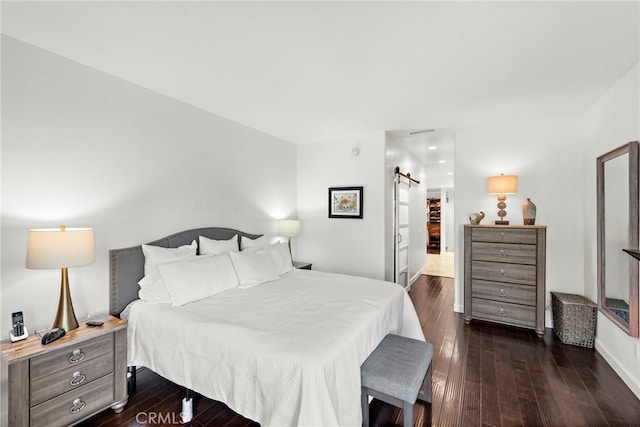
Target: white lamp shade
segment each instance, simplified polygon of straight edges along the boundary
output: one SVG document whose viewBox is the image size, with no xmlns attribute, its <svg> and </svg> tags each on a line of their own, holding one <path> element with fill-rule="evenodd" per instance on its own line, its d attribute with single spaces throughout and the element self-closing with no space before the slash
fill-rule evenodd
<svg viewBox="0 0 640 427">
<path fill-rule="evenodd" d="M 31 269 L 52 269 L 73 267 L 85 265 L 95 262 L 95 255 L 94 236 L 93 229 L 89 228 L 68 228 L 64 229 L 58 228 L 56 229 L 34 229 L 29 231 L 27 247 L 27 253 L 26 268 Z"/>
<path fill-rule="evenodd" d="M 514 175 L 508 175 L 500 174 L 502 175 L 488 177 L 487 182 L 487 193 L 492 194 L 498 194 L 517 193 L 518 183 L 518 177 Z"/>
<path fill-rule="evenodd" d="M 278 222 L 278 227 L 277 234 L 281 236 L 288 237 L 295 237 L 299 234 L 300 230 L 300 220 L 282 220 Z"/>
</svg>

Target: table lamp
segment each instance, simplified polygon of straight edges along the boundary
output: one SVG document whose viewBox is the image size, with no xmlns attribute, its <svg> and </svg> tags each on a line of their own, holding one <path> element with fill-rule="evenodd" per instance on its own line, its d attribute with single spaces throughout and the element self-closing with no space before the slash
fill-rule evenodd
<svg viewBox="0 0 640 427">
<path fill-rule="evenodd" d="M 290 252 L 291 254 L 291 238 L 295 237 L 299 234 L 300 228 L 300 220 L 282 220 L 278 222 L 278 227 L 277 234 L 281 236 L 288 237 L 288 243 Z"/>
<path fill-rule="evenodd" d="M 62 227 L 54 229 L 33 229 L 29 231 L 27 247 L 26 269 L 61 269 L 61 283 L 59 300 L 57 312 L 53 328 L 61 328 L 67 331 L 77 328 L 78 324 L 73 307 L 69 288 L 68 273 L 68 268 L 90 264 L 95 262 L 94 234 L 91 228 L 70 228 Z"/>
<path fill-rule="evenodd" d="M 490 194 L 498 194 L 497 199 L 498 201 L 497 206 L 499 210 L 497 213 L 500 219 L 495 221 L 495 225 L 509 225 L 509 221 L 503 219 L 507 214 L 505 210 L 506 206 L 506 198 L 505 194 L 511 193 L 512 194 L 517 192 L 518 181 L 517 176 L 500 174 L 499 176 L 494 176 L 488 177 L 487 184 L 487 192 Z"/>
</svg>

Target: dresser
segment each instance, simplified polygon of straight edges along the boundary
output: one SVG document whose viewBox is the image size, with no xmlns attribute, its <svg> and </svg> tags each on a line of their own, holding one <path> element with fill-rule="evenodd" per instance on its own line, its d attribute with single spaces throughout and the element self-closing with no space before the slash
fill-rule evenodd
<svg viewBox="0 0 640 427">
<path fill-rule="evenodd" d="M 546 226 L 538 226 L 464 225 L 464 281 L 465 295 L 464 318 L 468 325 L 473 318 L 486 321 L 532 329 L 541 337 L 545 334 L 545 270 L 546 248 Z"/>
<path fill-rule="evenodd" d="M 59 339 L 47 345 L 42 345 L 40 336 L 34 334 L 25 340 L 14 343 L 7 341 L 0 341 L 2 378 L 1 412 L 0 425 L 4 427 L 41 426 L 52 427 L 72 425 L 110 407 L 116 412 L 121 412 L 127 402 L 126 365 L 126 322 L 110 316 L 102 326 L 92 327 L 82 324 Z"/>
</svg>

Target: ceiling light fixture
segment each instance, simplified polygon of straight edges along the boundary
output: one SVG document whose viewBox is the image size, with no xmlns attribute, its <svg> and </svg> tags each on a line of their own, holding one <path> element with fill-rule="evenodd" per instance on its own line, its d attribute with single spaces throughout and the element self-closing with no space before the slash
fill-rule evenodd
<svg viewBox="0 0 640 427">
<path fill-rule="evenodd" d="M 433 151 L 431 150 L 436 150 L 439 148 L 436 146 L 428 146 L 427 149 Z"/>
</svg>

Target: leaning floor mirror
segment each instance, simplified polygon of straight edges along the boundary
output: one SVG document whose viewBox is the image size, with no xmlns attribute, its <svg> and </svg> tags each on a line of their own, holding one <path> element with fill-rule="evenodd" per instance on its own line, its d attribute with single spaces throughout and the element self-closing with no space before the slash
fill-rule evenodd
<svg viewBox="0 0 640 427">
<path fill-rule="evenodd" d="M 639 196 L 639 171 L 640 161 L 637 140 L 624 145 L 597 158 L 597 228 L 598 310 L 632 337 L 639 337 L 639 267 L 640 261 L 639 241 L 640 237 Z"/>
</svg>

